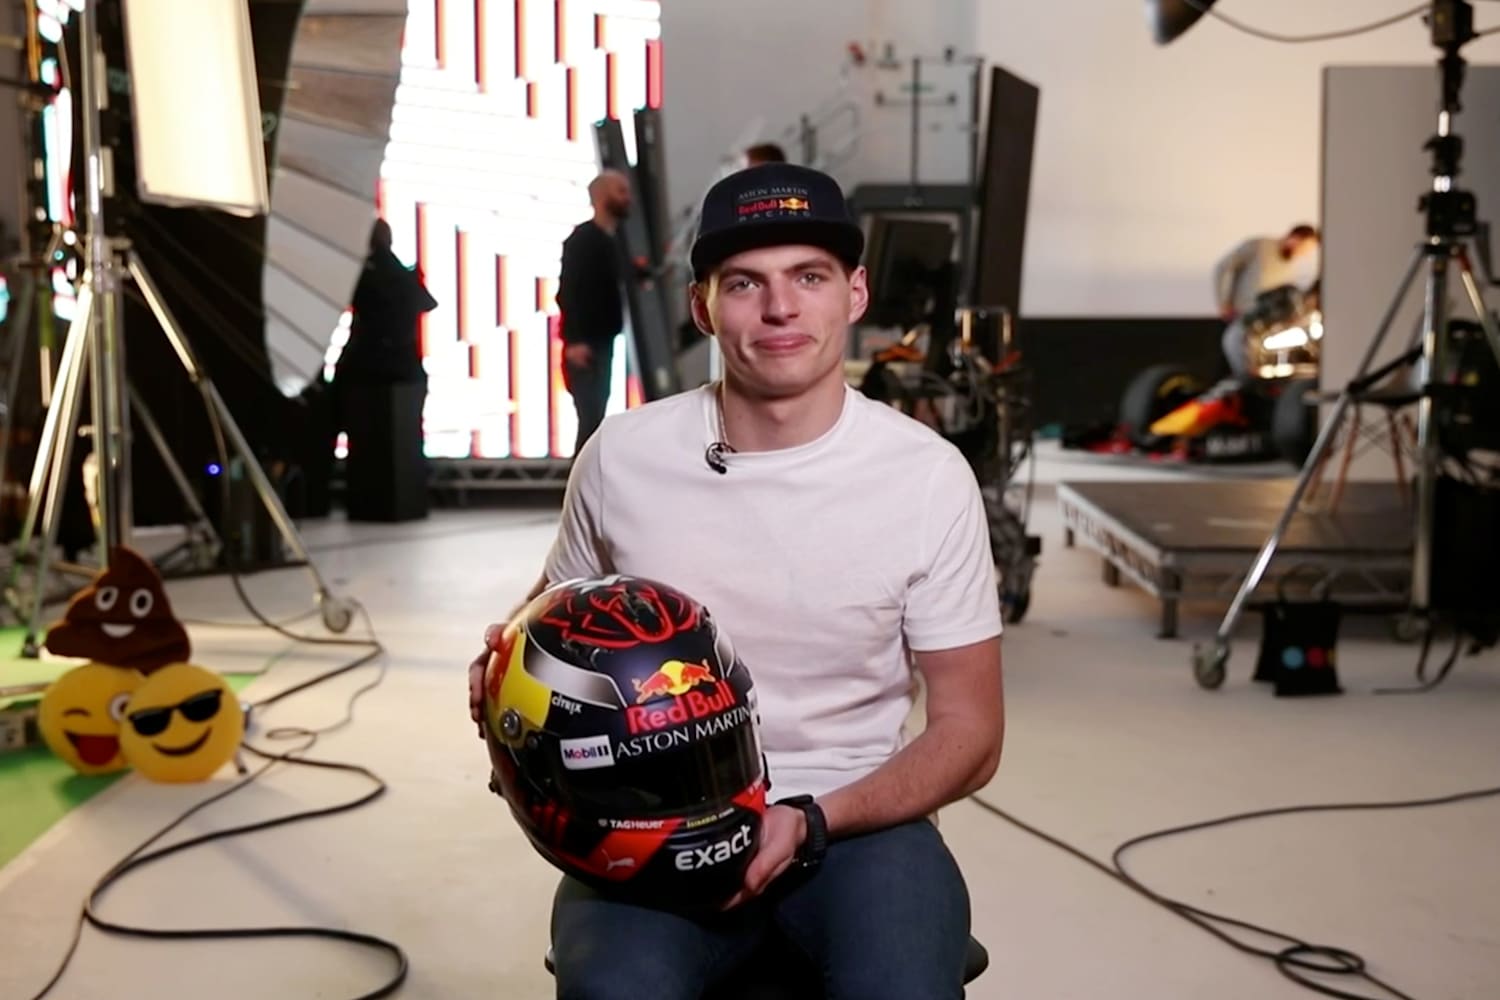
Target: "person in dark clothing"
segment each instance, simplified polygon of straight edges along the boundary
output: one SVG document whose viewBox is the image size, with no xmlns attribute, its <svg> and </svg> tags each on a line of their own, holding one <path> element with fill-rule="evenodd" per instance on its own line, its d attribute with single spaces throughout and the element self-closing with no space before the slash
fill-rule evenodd
<svg viewBox="0 0 1500 1000">
<path fill-rule="evenodd" d="M 406 267 L 393 251 L 391 228 L 383 219 L 374 222 L 368 253 L 352 299 L 353 316 L 348 340 L 336 364 L 330 392 L 334 440 L 340 431 L 348 432 L 349 453 L 346 471 L 346 510 L 351 520 L 399 520 L 425 515 L 425 453 L 423 437 L 423 415 L 427 393 L 427 375 L 422 362 L 419 331 L 420 316 L 438 307 L 416 270 Z"/>
<path fill-rule="evenodd" d="M 623 260 L 615 235 L 619 222 L 629 214 L 632 196 L 627 178 L 619 171 L 605 170 L 588 185 L 594 216 L 576 227 L 563 244 L 557 303 L 561 311 L 561 337 L 564 344 L 563 381 L 573 398 L 578 422 L 575 455 L 603 421 L 610 392 L 615 337 L 623 330 L 624 314 L 621 291 Z"/>
<path fill-rule="evenodd" d="M 389 384 L 427 381 L 418 343 L 418 323 L 420 316 L 438 306 L 416 272 L 406 267 L 392 250 L 392 231 L 386 220 L 376 220 L 370 238 L 369 254 L 362 269 L 352 301 L 353 315 L 349 339 L 335 367 L 335 383 Z"/>
</svg>

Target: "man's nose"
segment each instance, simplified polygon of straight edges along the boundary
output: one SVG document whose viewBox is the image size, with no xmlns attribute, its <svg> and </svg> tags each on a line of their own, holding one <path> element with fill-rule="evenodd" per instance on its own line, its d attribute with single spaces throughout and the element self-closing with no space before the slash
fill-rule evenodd
<svg viewBox="0 0 1500 1000">
<path fill-rule="evenodd" d="M 763 318 L 767 321 L 785 321 L 796 316 L 798 311 L 794 291 L 786 281 L 772 280 L 767 283 L 763 301 Z"/>
</svg>

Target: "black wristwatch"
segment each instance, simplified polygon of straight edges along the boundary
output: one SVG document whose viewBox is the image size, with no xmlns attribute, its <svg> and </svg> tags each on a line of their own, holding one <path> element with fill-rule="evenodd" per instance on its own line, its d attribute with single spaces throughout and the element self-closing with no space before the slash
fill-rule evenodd
<svg viewBox="0 0 1500 1000">
<path fill-rule="evenodd" d="M 798 866 L 805 869 L 817 868 L 826 854 L 828 843 L 828 835 L 826 818 L 821 808 L 811 795 L 799 795 L 780 800 L 774 804 L 797 808 L 803 813 L 806 821 L 806 836 L 795 856 L 795 861 Z"/>
</svg>

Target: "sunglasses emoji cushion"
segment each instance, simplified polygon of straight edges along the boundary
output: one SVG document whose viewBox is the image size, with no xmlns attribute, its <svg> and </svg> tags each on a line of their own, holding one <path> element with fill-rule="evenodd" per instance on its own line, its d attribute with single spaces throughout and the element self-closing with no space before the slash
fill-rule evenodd
<svg viewBox="0 0 1500 1000">
<path fill-rule="evenodd" d="M 233 758 L 244 734 L 244 716 L 232 690 L 220 675 L 189 663 L 176 663 L 152 672 L 132 693 L 120 724 L 120 747 L 128 763 L 143 776 L 156 782 L 194 782 L 206 780 Z"/>
<path fill-rule="evenodd" d="M 73 596 L 62 620 L 49 629 L 44 646 L 57 656 L 82 658 L 103 664 L 133 669 L 147 675 L 167 665 L 186 662 L 192 652 L 185 628 L 175 618 L 158 572 L 150 562 L 129 548 L 118 546 L 110 549 L 108 566 L 91 584 Z"/>
</svg>

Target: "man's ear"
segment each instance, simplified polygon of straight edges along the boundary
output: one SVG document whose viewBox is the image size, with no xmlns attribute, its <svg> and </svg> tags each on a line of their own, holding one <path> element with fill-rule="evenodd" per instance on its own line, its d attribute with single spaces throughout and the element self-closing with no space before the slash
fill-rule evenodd
<svg viewBox="0 0 1500 1000">
<path fill-rule="evenodd" d="M 694 322 L 701 333 L 710 336 L 714 335 L 712 324 L 707 302 L 708 281 L 690 283 L 688 287 L 689 302 L 691 314 Z"/>
<path fill-rule="evenodd" d="M 866 267 L 858 266 L 849 274 L 850 296 L 849 323 L 858 323 L 864 316 L 868 306 L 870 295 Z"/>
</svg>

